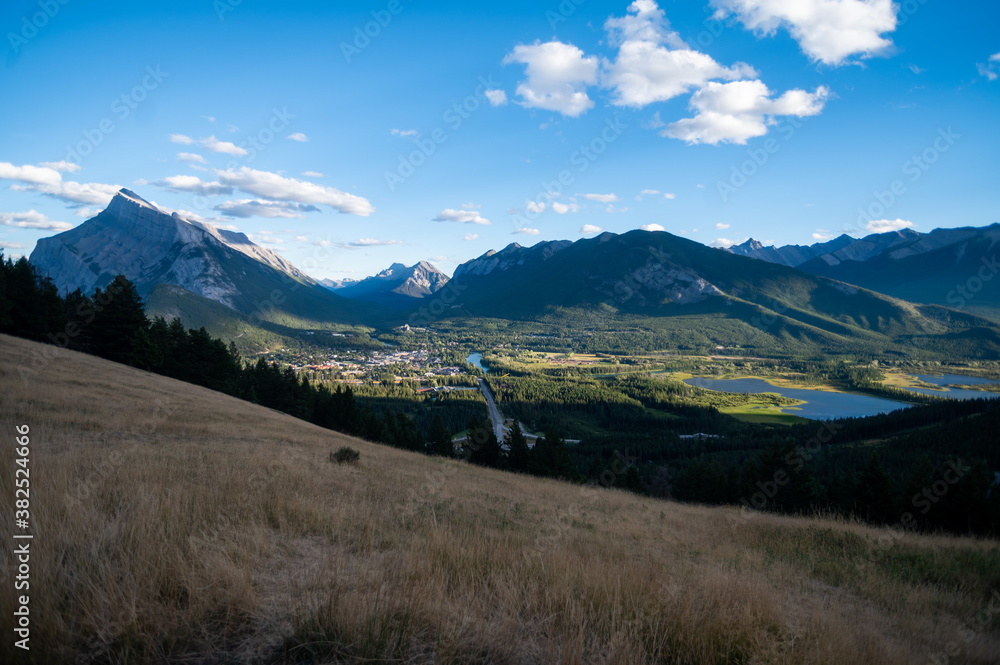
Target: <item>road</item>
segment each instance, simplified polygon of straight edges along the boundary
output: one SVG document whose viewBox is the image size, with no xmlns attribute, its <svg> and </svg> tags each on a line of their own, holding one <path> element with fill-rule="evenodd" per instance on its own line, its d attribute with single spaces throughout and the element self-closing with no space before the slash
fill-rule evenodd
<svg viewBox="0 0 1000 665">
<path fill-rule="evenodd" d="M 490 416 L 493 426 L 495 434 L 499 443 L 503 444 L 504 439 L 503 420 L 502 416 L 488 387 L 484 379 L 479 377 L 480 388 L 487 402 Z"/>
</svg>

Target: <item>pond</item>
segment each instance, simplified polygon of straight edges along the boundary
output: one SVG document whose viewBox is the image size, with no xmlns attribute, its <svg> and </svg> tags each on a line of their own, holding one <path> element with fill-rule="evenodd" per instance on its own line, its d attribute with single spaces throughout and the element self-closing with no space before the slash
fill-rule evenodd
<svg viewBox="0 0 1000 665">
<path fill-rule="evenodd" d="M 913 376 L 924 382 L 939 386 L 943 390 L 915 387 L 905 387 L 906 390 L 922 394 L 955 399 L 1000 398 L 1000 393 L 956 388 L 949 387 L 956 385 L 996 385 L 1000 382 L 995 380 L 969 376 L 949 374 L 935 375 L 914 374 L 908 376 Z"/>
<path fill-rule="evenodd" d="M 469 355 L 466 360 L 467 363 L 471 364 L 482 372 L 487 373 L 489 372 L 489 368 L 481 364 L 483 354 L 478 352 L 474 352 Z"/>
<path fill-rule="evenodd" d="M 866 395 L 774 386 L 761 379 L 714 379 L 695 377 L 685 380 L 688 385 L 721 392 L 738 393 L 776 393 L 786 397 L 807 402 L 798 406 L 783 408 L 782 412 L 811 419 L 824 420 L 853 417 L 865 417 L 889 412 L 911 406 L 902 402 Z"/>
</svg>

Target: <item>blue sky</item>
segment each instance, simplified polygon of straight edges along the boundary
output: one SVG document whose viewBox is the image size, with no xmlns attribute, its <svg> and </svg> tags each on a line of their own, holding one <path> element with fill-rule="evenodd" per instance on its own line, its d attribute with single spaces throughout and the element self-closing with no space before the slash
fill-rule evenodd
<svg viewBox="0 0 1000 665">
<path fill-rule="evenodd" d="M 317 277 L 364 277 L 397 262 L 431 261 L 446 271 L 492 248 L 643 228 L 662 229 L 712 245 L 754 238 L 783 245 L 910 226 L 919 230 L 1000 222 L 1000 7 L 996 3 L 864 0 L 732 0 L 607 2 L 598 0 L 486 3 L 387 0 L 348 3 L 217 0 L 134 3 L 74 0 L 6 1 L 0 13 L 0 243 L 8 256 L 30 253 L 36 240 L 81 223 L 101 209 L 118 186 L 128 187 L 160 206 L 245 232 Z"/>
</svg>

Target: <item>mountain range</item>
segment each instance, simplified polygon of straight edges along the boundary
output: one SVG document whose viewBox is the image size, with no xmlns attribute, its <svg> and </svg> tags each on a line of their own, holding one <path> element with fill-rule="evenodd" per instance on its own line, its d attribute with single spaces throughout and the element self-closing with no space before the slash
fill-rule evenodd
<svg viewBox="0 0 1000 665">
<path fill-rule="evenodd" d="M 731 253 L 795 267 L 805 272 L 861 286 L 910 301 L 943 305 L 1000 320 L 1000 288 L 987 288 L 1000 269 L 997 263 L 997 251 L 1000 240 L 1000 223 L 989 226 L 942 229 L 921 233 L 910 229 L 870 235 L 859 239 L 844 235 L 829 241 L 807 246 L 789 245 L 781 247 L 766 246 L 752 239 L 728 249 Z"/>
<path fill-rule="evenodd" d="M 408 313 L 427 304 L 441 316 L 547 321 L 568 326 L 627 320 L 664 335 L 664 344 L 678 345 L 686 339 L 691 347 L 738 346 L 764 351 L 905 353 L 933 338 L 966 355 L 1000 352 L 1000 333 L 995 325 L 945 297 L 927 298 L 955 281 L 976 274 L 1000 236 L 1000 225 L 978 229 L 951 229 L 922 234 L 908 230 L 856 239 L 845 236 L 812 246 L 766 247 L 752 240 L 723 251 L 664 232 L 603 233 L 590 239 L 549 241 L 526 248 L 515 243 L 458 265 L 451 280 L 425 261 L 410 267 L 396 263 L 377 275 L 358 281 L 323 284 L 311 278 L 274 253 L 253 243 L 245 236 L 162 211 L 133 192 L 122 189 L 104 211 L 74 229 L 40 241 L 30 259 L 64 291 L 91 291 L 121 273 L 136 283 L 154 314 L 179 315 L 188 325 L 224 322 L 229 335 L 248 326 L 272 324 L 290 330 L 336 324 L 380 325 L 404 321 Z M 979 304 L 991 303 L 980 283 Z"/>
</svg>

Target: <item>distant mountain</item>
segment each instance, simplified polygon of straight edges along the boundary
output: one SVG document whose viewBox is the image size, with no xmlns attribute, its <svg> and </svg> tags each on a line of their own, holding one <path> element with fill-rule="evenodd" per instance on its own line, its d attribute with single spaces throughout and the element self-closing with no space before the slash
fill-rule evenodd
<svg viewBox="0 0 1000 665">
<path fill-rule="evenodd" d="M 359 322 L 373 315 L 372 307 L 339 297 L 274 253 L 251 242 L 246 235 L 223 230 L 162 211 L 130 190 L 122 189 L 101 213 L 73 229 L 49 238 L 39 240 L 29 259 L 62 290 L 67 292 L 79 289 L 89 294 L 97 287 L 103 288 L 118 274 L 125 274 L 145 297 L 159 284 L 178 286 L 197 296 L 219 303 L 256 321 L 267 321 L 305 326 L 322 322 Z"/>
<path fill-rule="evenodd" d="M 1000 224 L 990 226 L 943 229 L 922 233 L 908 229 L 871 235 L 858 239 L 843 235 L 833 240 L 808 246 L 788 245 L 780 247 L 766 246 L 752 239 L 728 249 L 731 253 L 795 267 L 814 275 L 828 277 L 914 302 L 943 305 L 1000 320 L 1000 285 L 988 289 L 987 284 L 997 272 L 994 261 L 997 245 L 1000 240 Z"/>
<path fill-rule="evenodd" d="M 914 234 L 907 239 L 892 243 L 880 251 L 861 252 L 868 243 L 869 237 L 833 253 L 822 255 L 799 266 L 802 271 L 855 284 L 910 301 L 943 305 L 1000 319 L 1000 267 L 996 262 L 1000 243 L 1000 223 L 988 227 L 976 228 L 939 229 L 926 234 Z"/>
<path fill-rule="evenodd" d="M 350 285 L 355 284 L 360 281 L 352 278 L 347 278 L 335 280 L 335 279 L 326 278 L 319 280 L 319 283 L 327 288 L 335 291 Z"/>
<path fill-rule="evenodd" d="M 846 235 L 842 235 L 837 238 L 827 242 L 810 245 L 786 245 L 781 247 L 765 246 L 761 242 L 751 238 L 741 244 L 729 247 L 728 251 L 734 254 L 795 267 L 819 255 L 840 249 L 851 243 L 856 239 Z"/>
<path fill-rule="evenodd" d="M 794 267 L 798 267 L 815 258 L 828 255 L 837 255 L 854 260 L 862 260 L 876 255 L 892 247 L 923 235 L 909 229 L 870 235 L 859 240 L 845 234 L 831 240 L 810 245 L 786 245 L 781 247 L 767 246 L 752 238 L 741 244 L 732 246 L 728 249 L 731 253 Z"/>
<path fill-rule="evenodd" d="M 490 252 L 457 267 L 452 280 L 456 297 L 451 311 L 486 317 L 535 320 L 564 318 L 583 322 L 655 319 L 649 325 L 683 334 L 703 344 L 817 351 L 904 350 L 911 340 L 940 332 L 942 348 L 948 343 L 970 347 L 974 344 L 964 340 L 972 331 L 993 354 L 1000 349 L 1000 331 L 984 319 L 955 312 L 942 314 L 940 308 L 922 308 L 876 293 L 781 265 L 739 256 L 663 232 L 634 231 L 621 235 L 608 233 L 571 243 L 567 241 L 544 242 L 527 249 L 513 243 L 499 252 Z"/>
<path fill-rule="evenodd" d="M 398 307 L 413 306 L 415 301 L 434 294 L 450 280 L 447 276 L 429 263 L 422 261 L 410 267 L 395 262 L 387 269 L 374 276 L 356 282 L 344 284 L 336 289 L 336 293 L 344 297 Z"/>
</svg>

